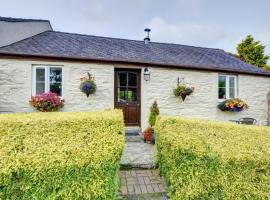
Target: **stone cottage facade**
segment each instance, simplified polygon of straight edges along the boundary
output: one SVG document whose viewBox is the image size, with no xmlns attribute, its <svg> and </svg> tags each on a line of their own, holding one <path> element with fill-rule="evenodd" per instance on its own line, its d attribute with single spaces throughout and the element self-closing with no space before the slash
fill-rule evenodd
<svg viewBox="0 0 270 200">
<path fill-rule="evenodd" d="M 50 91 L 52 74 L 58 74 L 60 87 L 59 93 L 65 100 L 63 111 L 90 111 L 117 108 L 123 109 L 127 126 L 140 126 L 144 128 L 148 125 L 148 117 L 150 108 L 154 100 L 157 101 L 161 114 L 203 118 L 226 121 L 246 117 L 254 117 L 260 125 L 267 125 L 268 110 L 267 94 L 270 90 L 270 73 L 243 62 L 219 49 L 214 49 L 173 44 L 129 40 L 65 33 L 48 30 L 0 48 L 0 113 L 27 112 L 35 111 L 28 103 L 30 97 L 41 92 Z M 217 107 L 218 103 L 226 98 L 234 98 L 242 98 L 248 105 L 249 109 L 238 113 L 222 112 Z M 87 98 L 79 89 L 80 77 L 84 76 L 89 72 L 95 79 L 98 90 Z M 194 93 L 184 101 L 175 97 L 172 90 L 180 82 L 195 88 Z M 146 70 L 151 76 L 146 79 Z"/>
</svg>

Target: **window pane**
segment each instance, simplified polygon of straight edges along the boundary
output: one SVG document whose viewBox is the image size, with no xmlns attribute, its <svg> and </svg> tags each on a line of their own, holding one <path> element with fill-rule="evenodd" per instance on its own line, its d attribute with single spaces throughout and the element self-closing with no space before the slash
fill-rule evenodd
<svg viewBox="0 0 270 200">
<path fill-rule="evenodd" d="M 235 98 L 236 97 L 235 92 L 235 77 L 229 77 L 229 98 Z"/>
<path fill-rule="evenodd" d="M 230 89 L 231 87 L 234 88 L 235 86 L 235 77 L 229 77 L 229 85 Z"/>
<path fill-rule="evenodd" d="M 229 88 L 229 98 L 235 98 L 235 88 Z"/>
<path fill-rule="evenodd" d="M 131 86 L 137 86 L 137 74 L 133 73 L 129 73 L 128 78 L 128 85 Z"/>
<path fill-rule="evenodd" d="M 225 88 L 226 86 L 226 77 L 224 76 L 219 76 L 219 87 L 221 87 Z"/>
<path fill-rule="evenodd" d="M 45 92 L 45 70 L 44 68 L 42 69 L 37 68 L 36 71 L 36 94 L 39 94 Z"/>
<path fill-rule="evenodd" d="M 127 73 L 120 73 L 119 75 L 119 79 L 118 86 L 127 86 Z"/>
<path fill-rule="evenodd" d="M 127 100 L 127 93 L 126 88 L 118 88 L 118 102 L 126 102 Z"/>
<path fill-rule="evenodd" d="M 219 88 L 219 99 L 226 99 L 226 88 Z"/>
<path fill-rule="evenodd" d="M 62 96 L 62 69 L 60 68 L 50 68 L 50 91 L 56 93 L 60 96 Z"/>
<path fill-rule="evenodd" d="M 219 84 L 218 82 L 219 88 L 219 95 L 218 93 L 219 97 L 217 98 L 221 99 L 225 99 L 226 97 L 226 76 L 219 76 Z"/>
<path fill-rule="evenodd" d="M 128 93 L 128 102 L 133 102 L 137 101 L 137 89 L 135 88 L 129 88 Z"/>
</svg>

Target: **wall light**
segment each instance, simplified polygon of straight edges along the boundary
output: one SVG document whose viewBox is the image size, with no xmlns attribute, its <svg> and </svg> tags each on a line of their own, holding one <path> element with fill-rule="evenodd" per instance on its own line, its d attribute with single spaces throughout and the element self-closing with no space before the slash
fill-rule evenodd
<svg viewBox="0 0 270 200">
<path fill-rule="evenodd" d="M 144 69 L 144 79 L 145 81 L 149 81 L 150 79 L 150 72 L 148 68 L 146 66 Z"/>
</svg>

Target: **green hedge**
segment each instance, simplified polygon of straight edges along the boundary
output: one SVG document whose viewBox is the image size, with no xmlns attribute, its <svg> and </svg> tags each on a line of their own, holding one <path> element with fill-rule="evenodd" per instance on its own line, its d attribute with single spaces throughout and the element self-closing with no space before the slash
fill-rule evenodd
<svg viewBox="0 0 270 200">
<path fill-rule="evenodd" d="M 159 117 L 155 126 L 156 136 L 156 142 L 158 150 L 158 161 L 161 173 L 164 175 L 169 187 L 168 190 L 171 199 L 225 199 L 230 200 L 241 199 L 270 199 L 270 127 L 265 127 L 241 125 L 237 125 L 227 122 L 214 122 L 196 119 L 186 119 L 174 117 Z"/>
<path fill-rule="evenodd" d="M 61 113 L 42 113 L 20 114 L 0 114 L 0 199 L 23 200 L 38 199 L 114 199 L 117 188 L 117 174 L 119 167 L 119 163 L 124 145 L 123 122 L 122 112 L 113 110 L 101 112 Z"/>
</svg>

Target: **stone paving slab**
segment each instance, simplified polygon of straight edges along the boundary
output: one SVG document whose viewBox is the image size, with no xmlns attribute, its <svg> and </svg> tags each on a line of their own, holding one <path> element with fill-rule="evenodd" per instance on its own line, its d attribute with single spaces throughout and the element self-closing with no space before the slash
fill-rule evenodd
<svg viewBox="0 0 270 200">
<path fill-rule="evenodd" d="M 142 142 L 126 142 L 125 148 L 122 156 L 121 163 L 122 166 L 129 166 L 133 168 L 153 168 L 155 167 L 156 157 L 156 150 L 155 145 L 150 144 Z"/>
<path fill-rule="evenodd" d="M 133 199 L 145 199 L 147 195 L 148 196 L 150 200 L 151 195 L 149 194 L 157 194 L 151 196 L 156 198 L 153 199 L 166 199 L 165 197 L 166 191 L 166 187 L 163 178 L 159 176 L 158 171 L 156 170 L 126 170 L 124 171 L 119 171 L 118 178 L 119 176 L 118 183 L 119 187 L 119 191 L 122 197 Z"/>
</svg>

